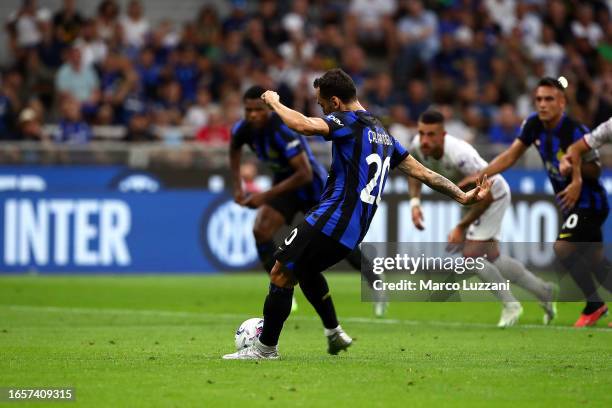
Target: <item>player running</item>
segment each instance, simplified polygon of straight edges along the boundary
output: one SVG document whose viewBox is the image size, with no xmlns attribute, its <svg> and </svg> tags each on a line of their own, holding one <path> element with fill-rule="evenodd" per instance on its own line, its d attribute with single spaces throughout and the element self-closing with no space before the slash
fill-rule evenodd
<svg viewBox="0 0 612 408">
<path fill-rule="evenodd" d="M 289 315 L 294 286 L 299 283 L 303 292 L 322 320 L 330 354 L 336 354 L 350 346 L 352 341 L 339 324 L 326 280 L 322 272 L 342 259 L 360 243 L 367 231 L 380 201 L 388 172 L 396 167 L 463 204 L 472 204 L 481 200 L 488 194 L 490 185 L 485 176 L 475 189 L 465 193 L 445 178 L 427 169 L 411 157 L 406 150 L 384 129 L 378 119 L 364 109 L 357 99 L 355 86 L 350 76 L 340 69 L 332 69 L 314 81 L 318 102 L 326 116 L 322 118 L 307 117 L 283 105 L 275 92 L 267 91 L 261 97 L 280 117 L 287 126 L 304 135 L 321 135 L 332 144 L 333 157 L 329 175 L 320 202 L 307 213 L 304 221 L 291 231 L 275 254 L 276 262 L 270 275 L 271 283 L 263 308 L 264 324 L 262 335 L 251 347 L 222 357 L 226 359 L 278 359 L 277 344 L 284 323 Z"/>
<path fill-rule="evenodd" d="M 271 111 L 260 97 L 265 91 L 261 86 L 253 86 L 246 91 L 243 97 L 245 109 L 245 119 L 238 122 L 233 128 L 229 153 L 234 195 L 234 199 L 239 205 L 258 209 L 253 230 L 258 256 L 265 270 L 269 273 L 275 262 L 273 255 L 276 248 L 273 237 L 283 225 L 291 225 L 294 216 L 299 212 L 305 213 L 319 202 L 328 173 L 315 158 L 308 143 L 302 135 L 288 128 L 277 114 Z M 247 195 L 243 192 L 240 170 L 242 147 L 246 143 L 260 160 L 268 165 L 273 174 L 273 186 L 267 191 Z M 357 248 L 347 256 L 347 260 L 356 270 L 361 270 L 361 251 Z M 386 302 L 382 300 L 374 303 L 374 312 L 377 317 L 383 317 L 386 307 Z M 370 283 L 377 279 L 372 273 L 363 273 Z M 293 298 L 292 311 L 298 306 Z"/>
<path fill-rule="evenodd" d="M 449 244 L 458 245 L 463 243 L 463 256 L 468 257 L 487 257 L 484 262 L 485 268 L 477 272 L 480 278 L 486 282 L 504 283 L 509 280 L 532 293 L 539 299 L 544 310 L 544 324 L 548 324 L 556 316 L 556 306 L 553 300 L 553 285 L 538 278 L 525 268 L 523 264 L 512 258 L 499 253 L 498 242 L 501 236 L 501 224 L 505 213 L 511 202 L 510 188 L 501 174 L 490 178 L 491 184 L 490 193 L 480 202 L 470 207 L 461 220 L 449 234 L 448 239 Z M 446 133 L 442 113 L 430 109 L 422 114 L 418 122 L 418 133 L 413 139 L 410 148 L 413 157 L 428 168 L 443 175 L 453 182 L 457 182 L 468 176 L 485 168 L 487 163 L 470 144 Z M 503 308 L 498 327 L 507 327 L 515 324 L 524 310 L 510 290 L 500 290 L 492 292 L 503 302 Z M 412 219 L 416 229 L 424 230 L 423 217 L 420 205 L 421 182 L 410 176 L 409 181 L 411 200 Z"/>
<path fill-rule="evenodd" d="M 609 261 L 603 256 L 602 237 L 602 226 L 609 212 L 606 192 L 599 180 L 600 170 L 597 152 L 593 150 L 583 157 L 581 168 L 576 169 L 570 177 L 562 175 L 559 168 L 560 160 L 567 149 L 587 133 L 587 128 L 570 117 L 565 112 L 566 101 L 563 83 L 553 78 L 543 78 L 539 82 L 535 92 L 535 104 L 538 111 L 525 120 L 519 135 L 510 148 L 498 156 L 487 166 L 474 175 L 463 180 L 459 185 L 468 185 L 481 174 L 495 175 L 502 172 L 513 165 L 532 143 L 538 150 L 554 190 L 564 218 L 564 222 L 554 246 L 557 257 L 570 274 L 588 301 L 574 327 L 592 326 L 607 313 L 607 307 L 598 293 L 592 274 L 593 273 L 601 284 L 609 290 L 612 289 L 612 282 L 607 278 L 611 267 Z M 588 251 L 576 243 L 590 242 L 599 244 L 590 247 Z"/>
</svg>

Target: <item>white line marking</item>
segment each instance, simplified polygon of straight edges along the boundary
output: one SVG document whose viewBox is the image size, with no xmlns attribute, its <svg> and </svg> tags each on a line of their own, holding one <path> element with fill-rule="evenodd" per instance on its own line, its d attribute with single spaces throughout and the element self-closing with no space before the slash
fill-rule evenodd
<svg viewBox="0 0 612 408">
<path fill-rule="evenodd" d="M 158 316 L 169 317 L 200 318 L 210 320 L 217 319 L 238 320 L 246 317 L 244 314 L 213 313 L 203 312 L 190 312 L 155 310 L 151 310 L 100 308 L 76 308 L 45 306 L 17 305 L 0 305 L 0 308 L 4 308 L 12 311 L 23 312 L 30 312 L 34 311 L 38 312 L 61 313 L 88 314 L 127 315 Z M 362 317 L 342 317 L 341 321 L 351 323 L 378 324 L 398 324 L 416 326 L 420 325 L 453 328 L 481 328 L 503 330 L 498 328 L 493 324 L 470 322 L 428 321 L 391 319 L 382 319 Z M 578 332 L 590 332 L 594 331 L 606 333 L 612 333 L 612 329 L 597 327 L 588 328 L 584 330 L 578 329 L 568 326 L 549 326 L 528 324 L 520 325 L 514 326 L 519 329 L 532 329 L 555 330 Z M 307 321 L 313 321 L 319 319 L 314 316 L 297 316 L 291 315 L 290 320 Z"/>
</svg>

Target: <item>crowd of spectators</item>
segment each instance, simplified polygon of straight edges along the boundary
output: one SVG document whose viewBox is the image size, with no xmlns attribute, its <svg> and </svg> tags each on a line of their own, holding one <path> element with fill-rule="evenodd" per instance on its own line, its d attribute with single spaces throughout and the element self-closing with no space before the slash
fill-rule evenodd
<svg viewBox="0 0 612 408">
<path fill-rule="evenodd" d="M 214 3 L 204 2 L 191 21 L 149 20 L 145 1 L 132 0 L 122 10 L 115 0 L 101 0 L 95 15 L 84 15 L 71 0 L 64 0 L 61 9 L 52 11 L 38 6 L 35 0 L 24 0 L 21 7 L 9 16 L 6 25 L 13 62 L 2 71 L 0 91 L 0 139 L 51 140 L 67 143 L 86 143 L 93 138 L 92 125 L 118 125 L 126 127 L 125 141 L 161 141 L 176 145 L 186 138 L 219 145 L 228 144 L 232 124 L 241 118 L 241 93 L 253 83 L 277 90 L 286 104 L 311 115 L 321 114 L 313 97 L 312 80 L 328 68 L 341 67 L 356 81 L 364 106 L 383 118 L 398 139 L 408 141 L 418 116 L 430 106 L 435 105 L 446 115 L 448 132 L 471 142 L 510 143 L 531 107 L 531 90 L 539 77 L 564 75 L 570 82 L 567 92 L 571 113 L 590 127 L 612 115 L 612 23 L 610 17 L 610 1 L 544 0 L 354 0 L 346 1 L 296 0 L 289 2 L 270 0 L 232 0 L 229 13 L 221 15 Z M 44 133 L 42 123 L 56 123 L 56 130 L 51 136 Z"/>
</svg>

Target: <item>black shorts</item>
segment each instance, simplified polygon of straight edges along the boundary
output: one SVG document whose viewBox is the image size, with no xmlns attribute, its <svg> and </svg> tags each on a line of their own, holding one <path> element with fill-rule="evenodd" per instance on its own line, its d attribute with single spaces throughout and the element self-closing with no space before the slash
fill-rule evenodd
<svg viewBox="0 0 612 408">
<path fill-rule="evenodd" d="M 352 250 L 331 238 L 309 224 L 303 220 L 299 225 L 290 232 L 283 241 L 281 245 L 273 256 L 287 268 L 293 271 L 298 276 L 303 273 L 317 273 L 322 272 L 344 259 Z"/>
<path fill-rule="evenodd" d="M 266 203 L 280 213 L 284 217 L 286 225 L 291 225 L 294 217 L 299 212 L 305 214 L 317 203 L 314 203 L 309 200 L 303 200 L 294 192 L 288 192 L 275 197 Z"/>
<path fill-rule="evenodd" d="M 571 242 L 602 242 L 603 238 L 602 227 L 608 215 L 608 210 L 602 211 L 595 211 L 588 209 L 575 209 L 565 218 L 558 236 L 556 240 Z"/>
</svg>

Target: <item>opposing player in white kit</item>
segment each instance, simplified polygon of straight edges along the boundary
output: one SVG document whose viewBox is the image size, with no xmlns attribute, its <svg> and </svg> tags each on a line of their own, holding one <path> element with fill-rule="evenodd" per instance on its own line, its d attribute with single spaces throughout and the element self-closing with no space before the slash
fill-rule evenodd
<svg viewBox="0 0 612 408">
<path fill-rule="evenodd" d="M 500 174 L 493 178 L 489 196 L 469 209 L 460 221 L 449 234 L 448 239 L 449 244 L 463 244 L 463 255 L 473 257 L 486 256 L 485 268 L 477 272 L 483 281 L 494 283 L 504 283 L 509 280 L 532 293 L 538 298 L 545 312 L 544 323 L 548 324 L 556 316 L 556 307 L 554 301 L 554 286 L 538 278 L 525 268 L 519 261 L 499 253 L 498 241 L 501 235 L 501 226 L 504 215 L 511 202 L 511 194 L 508 184 Z M 442 113 L 430 109 L 421 115 L 418 124 L 418 134 L 414 137 L 409 152 L 426 167 L 444 176 L 453 182 L 457 182 L 487 166 L 487 163 L 470 144 L 447 134 L 444 127 L 444 119 Z M 512 326 L 518 321 L 523 309 L 510 290 L 492 291 L 504 304 L 498 327 Z M 424 230 L 423 217 L 420 205 L 421 182 L 411 176 L 409 180 L 413 223 L 418 229 Z"/>
<path fill-rule="evenodd" d="M 560 163 L 560 171 L 562 175 L 570 175 L 572 171 L 572 166 L 580 168 L 583 154 L 584 155 L 592 149 L 597 149 L 606 144 L 612 143 L 612 117 L 602 123 L 590 133 L 585 134 L 583 138 L 574 143 L 568 148 L 567 152 L 563 157 Z"/>
</svg>

